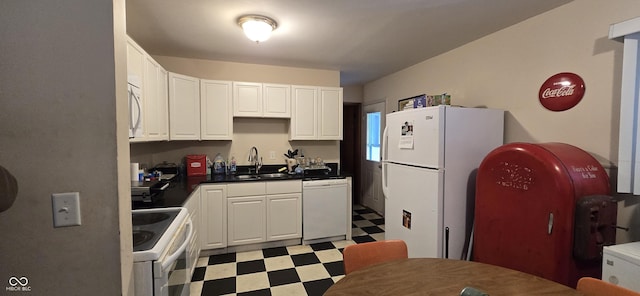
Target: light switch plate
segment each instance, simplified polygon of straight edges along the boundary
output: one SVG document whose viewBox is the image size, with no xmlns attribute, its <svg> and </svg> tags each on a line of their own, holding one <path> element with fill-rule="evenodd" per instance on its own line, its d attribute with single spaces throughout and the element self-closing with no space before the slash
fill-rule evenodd
<svg viewBox="0 0 640 296">
<path fill-rule="evenodd" d="M 69 192 L 67 193 L 58 193 L 52 194 L 52 203 L 53 213 L 54 227 L 76 226 L 81 225 L 81 221 L 79 197 L 79 192 Z"/>
</svg>

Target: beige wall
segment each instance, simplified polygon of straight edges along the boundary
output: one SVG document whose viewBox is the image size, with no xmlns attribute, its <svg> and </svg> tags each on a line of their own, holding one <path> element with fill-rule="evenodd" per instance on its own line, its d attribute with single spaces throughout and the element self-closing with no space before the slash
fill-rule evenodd
<svg viewBox="0 0 640 296">
<path fill-rule="evenodd" d="M 234 120 L 234 134 L 233 141 L 180 141 L 137 143 L 131 144 L 131 161 L 141 163 L 146 169 L 164 161 L 176 163 L 182 162 L 185 155 L 192 154 L 207 154 L 212 160 L 219 152 L 226 160 L 235 157 L 238 165 L 249 165 L 248 158 L 250 148 L 254 146 L 258 149 L 259 154 L 263 159 L 263 164 L 285 164 L 284 155 L 290 149 L 300 149 L 306 157 L 319 157 L 329 162 L 339 162 L 339 141 L 288 141 L 288 120 L 280 119 L 239 118 Z M 275 152 L 275 159 L 269 159 L 271 150 Z"/>
<path fill-rule="evenodd" d="M 119 203 L 118 196 L 123 193 L 119 176 L 119 166 L 125 166 L 128 160 L 125 128 L 116 126 L 116 109 L 126 110 L 126 105 L 116 105 L 116 97 L 126 101 L 125 69 L 123 37 L 113 38 L 124 33 L 124 1 L 100 0 L 72 0 L 53 3 L 45 0 L 4 1 L 0 10 L 0 66 L 0 163 L 17 177 L 19 188 L 18 197 L 10 209 L 0 214 L 0 294 L 4 294 L 11 276 L 27 276 L 31 290 L 23 295 L 119 295 L 123 294 L 121 272 L 132 264 L 121 260 L 120 220 L 119 211 L 128 205 Z M 53 228 L 51 193 L 80 192 L 81 226 Z"/>
<path fill-rule="evenodd" d="M 240 63 L 220 61 L 161 56 L 154 56 L 152 57 L 168 71 L 196 77 L 203 79 L 255 82 L 306 85 L 336 87 L 340 86 L 340 74 L 338 71 L 300 68 Z"/>
<path fill-rule="evenodd" d="M 452 95 L 452 104 L 467 106 L 485 106 L 506 110 L 505 142 L 563 142 L 577 146 L 589 152 L 614 174 L 617 154 L 622 43 L 608 39 L 608 31 L 611 24 L 637 17 L 640 11 L 640 2 L 632 0 L 619 0 L 603 2 L 599 0 L 576 0 L 570 3 L 446 53 L 365 85 L 364 93 L 365 103 L 384 97 L 387 101 L 387 110 L 397 110 L 397 100 L 423 93 L 431 94 L 448 93 Z M 537 98 L 539 88 L 547 78 L 559 72 L 572 72 L 582 76 L 586 85 L 586 94 L 580 103 L 572 109 L 562 112 L 551 112 L 542 107 Z M 640 228 L 640 214 L 633 198 L 620 203 L 619 224 L 626 226 L 633 224 L 636 230 Z M 618 231 L 618 242 L 640 240 L 640 229 L 629 232 Z"/>
<path fill-rule="evenodd" d="M 344 102 L 347 103 L 362 103 L 363 99 L 363 91 L 364 89 L 362 85 L 351 85 L 353 86 L 349 86 L 343 87 L 343 92 Z"/>
<path fill-rule="evenodd" d="M 212 160 L 218 152 L 225 158 L 235 157 L 239 165 L 248 165 L 248 155 L 251 147 L 256 146 L 264 164 L 285 164 L 284 155 L 290 149 L 300 149 L 304 152 L 305 156 L 322 158 L 326 161 L 339 162 L 339 141 L 288 141 L 289 119 L 234 118 L 234 133 L 232 141 L 179 141 L 131 144 L 131 161 L 144 164 L 147 168 L 163 161 L 178 163 L 188 154 L 207 154 Z M 189 59 L 175 57 L 153 56 L 168 71 L 205 79 L 290 84 L 339 87 L 339 71 L 284 67 L 205 60 Z M 275 153 L 275 159 L 270 159 L 270 151 Z"/>
</svg>

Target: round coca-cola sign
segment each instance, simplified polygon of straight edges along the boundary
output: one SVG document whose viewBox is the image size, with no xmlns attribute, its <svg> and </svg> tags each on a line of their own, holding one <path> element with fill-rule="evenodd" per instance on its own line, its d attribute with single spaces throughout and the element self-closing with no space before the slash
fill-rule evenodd
<svg viewBox="0 0 640 296">
<path fill-rule="evenodd" d="M 572 73 L 564 72 L 553 75 L 544 82 L 540 88 L 539 93 L 539 100 L 542 105 L 549 110 L 554 111 L 562 111 L 567 110 L 577 105 L 583 97 L 585 92 L 585 87 L 583 79 L 579 75 Z"/>
</svg>

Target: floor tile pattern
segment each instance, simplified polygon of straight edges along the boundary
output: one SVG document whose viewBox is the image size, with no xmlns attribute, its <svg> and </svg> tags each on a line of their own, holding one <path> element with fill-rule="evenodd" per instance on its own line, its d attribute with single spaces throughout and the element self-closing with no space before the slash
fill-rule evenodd
<svg viewBox="0 0 640 296">
<path fill-rule="evenodd" d="M 384 239 L 384 218 L 373 211 L 364 207 L 356 205 L 353 207 L 352 240 L 273 248 L 254 251 L 216 255 L 199 258 L 190 287 L 192 296 L 208 296 L 227 295 L 250 296 L 282 296 L 287 295 L 302 296 L 307 295 L 312 296 L 321 295 L 333 284 L 344 276 L 344 271 L 342 261 L 342 251 L 347 245 Z"/>
</svg>

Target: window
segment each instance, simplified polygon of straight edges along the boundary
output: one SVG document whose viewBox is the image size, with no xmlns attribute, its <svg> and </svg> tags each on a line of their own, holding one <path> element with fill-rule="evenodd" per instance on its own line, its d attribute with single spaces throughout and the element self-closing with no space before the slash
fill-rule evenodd
<svg viewBox="0 0 640 296">
<path fill-rule="evenodd" d="M 367 113 L 366 134 L 367 132 L 366 141 L 366 159 L 370 161 L 379 162 L 381 159 L 380 131 L 381 129 L 380 125 L 381 113 L 379 112 L 374 112 L 370 113 Z"/>
</svg>

